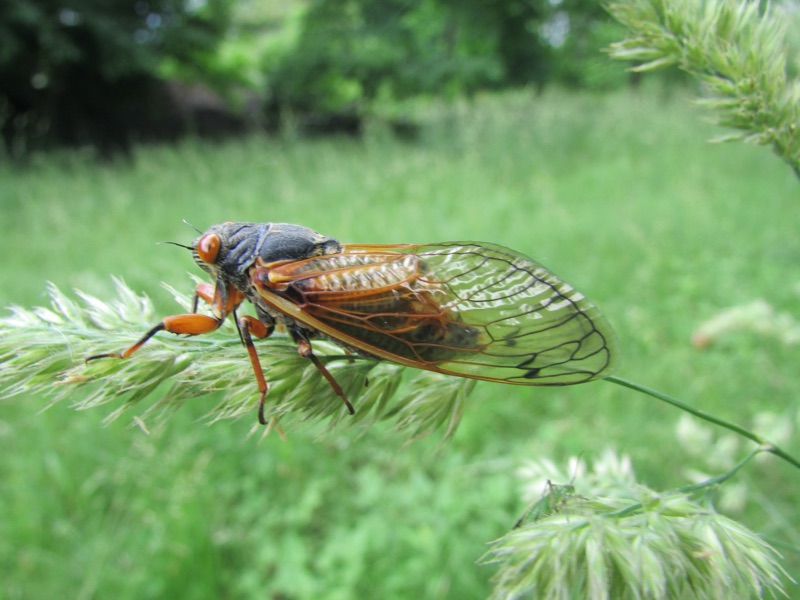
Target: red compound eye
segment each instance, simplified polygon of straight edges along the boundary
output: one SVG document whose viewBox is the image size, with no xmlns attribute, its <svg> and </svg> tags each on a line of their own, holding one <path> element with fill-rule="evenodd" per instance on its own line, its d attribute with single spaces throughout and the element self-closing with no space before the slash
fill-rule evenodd
<svg viewBox="0 0 800 600">
<path fill-rule="evenodd" d="M 216 234 L 206 234 L 199 239 L 197 246 L 197 254 L 201 260 L 207 263 L 211 264 L 215 263 L 218 256 L 221 243 L 219 236 Z"/>
</svg>

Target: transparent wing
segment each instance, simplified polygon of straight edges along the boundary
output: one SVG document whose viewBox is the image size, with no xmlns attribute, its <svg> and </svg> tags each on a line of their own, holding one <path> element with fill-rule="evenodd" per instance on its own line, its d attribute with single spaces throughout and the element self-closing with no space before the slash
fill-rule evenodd
<svg viewBox="0 0 800 600">
<path fill-rule="evenodd" d="M 574 288 L 537 263 L 518 253 L 497 245 L 472 242 L 447 242 L 423 245 L 346 245 L 344 253 L 273 265 L 258 265 L 254 282 L 264 303 L 317 331 L 361 352 L 407 365 L 453 375 L 525 385 L 564 385 L 584 382 L 609 375 L 617 353 L 614 333 L 595 306 Z"/>
</svg>

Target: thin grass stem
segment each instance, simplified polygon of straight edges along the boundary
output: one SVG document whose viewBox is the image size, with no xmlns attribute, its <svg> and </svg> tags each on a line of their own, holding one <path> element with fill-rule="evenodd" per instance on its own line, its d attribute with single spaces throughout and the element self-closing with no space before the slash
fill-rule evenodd
<svg viewBox="0 0 800 600">
<path fill-rule="evenodd" d="M 800 470 L 800 461 L 777 446 L 742 426 L 738 425 L 694 407 L 673 397 L 633 381 L 615 376 L 608 376 L 605 380 L 650 396 L 662 401 L 691 414 L 701 419 L 729 430 L 758 444 L 760 451 L 768 452 L 777 456 Z"/>
</svg>

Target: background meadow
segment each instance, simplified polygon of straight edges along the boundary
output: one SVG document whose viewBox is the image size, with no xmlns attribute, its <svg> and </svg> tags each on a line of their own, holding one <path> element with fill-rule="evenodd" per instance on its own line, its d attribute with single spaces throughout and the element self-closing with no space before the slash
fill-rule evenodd
<svg viewBox="0 0 800 600">
<path fill-rule="evenodd" d="M 707 142 L 718 132 L 682 92 L 648 86 L 604 95 L 558 90 L 479 95 L 469 101 L 421 103 L 412 109 L 424 126 L 418 140 L 400 141 L 378 123 L 369 124 L 363 138 L 254 137 L 221 145 L 189 140 L 174 146 L 138 146 L 132 158 L 101 165 L 75 152 L 33 156 L 25 166 L 0 164 L 0 306 L 47 304 L 46 282 L 111 299 L 113 274 L 152 297 L 161 315 L 179 310 L 160 282 L 191 291 L 190 273 L 200 274 L 185 250 L 157 242 L 189 242 L 195 235 L 182 219 L 201 229 L 222 221 L 280 221 L 303 224 L 347 242 L 493 241 L 516 249 L 543 263 L 592 298 L 616 329 L 624 357 L 618 373 L 730 420 L 752 426 L 797 455 L 800 346 L 750 328 L 726 333 L 704 350 L 690 343 L 698 326 L 727 309 L 763 299 L 776 311 L 798 319 L 800 242 L 797 180 L 788 168 L 762 148 Z M 148 420 L 149 436 L 133 424 L 143 405 L 106 424 L 113 406 L 78 412 L 34 396 L 5 399 L 0 409 L 0 566 L 3 597 L 240 598 L 485 598 L 494 567 L 475 564 L 490 542 L 507 531 L 525 506 L 517 471 L 525 460 L 550 458 L 563 467 L 572 455 L 593 463 L 607 448 L 629 456 L 640 481 L 661 490 L 687 484 L 687 469 L 719 473 L 743 456 L 745 446 L 716 430 L 709 446 L 731 460 L 726 467 L 678 435 L 679 411 L 617 386 L 601 382 L 561 389 L 538 389 L 480 383 L 470 397 L 456 437 L 442 445 L 435 436 L 410 443 L 381 425 L 358 437 L 345 427 L 321 435 L 320 427 L 296 428 L 286 438 L 247 436 L 256 418 L 244 419 L 207 425 L 202 416 L 215 404 L 212 397 L 194 399 L 168 418 Z M 766 456 L 739 474 L 743 499 L 730 514 L 780 546 L 790 575 L 799 576 L 800 479 L 794 469 Z"/>
</svg>

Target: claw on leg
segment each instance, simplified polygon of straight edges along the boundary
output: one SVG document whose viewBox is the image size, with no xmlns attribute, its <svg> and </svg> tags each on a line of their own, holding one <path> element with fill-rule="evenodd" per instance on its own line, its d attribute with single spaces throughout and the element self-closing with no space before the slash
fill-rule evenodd
<svg viewBox="0 0 800 600">
<path fill-rule="evenodd" d="M 85 358 L 85 362 L 103 358 L 127 358 L 148 341 L 154 335 L 165 328 L 163 321 L 162 322 L 153 327 L 137 342 L 122 352 L 114 353 L 108 353 L 92 355 Z"/>
</svg>

